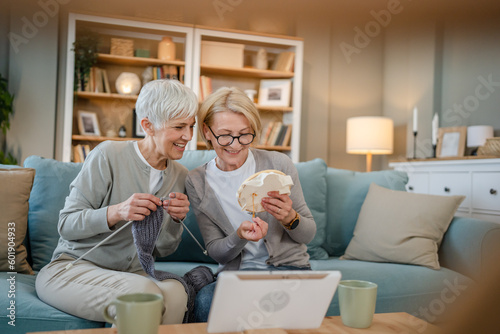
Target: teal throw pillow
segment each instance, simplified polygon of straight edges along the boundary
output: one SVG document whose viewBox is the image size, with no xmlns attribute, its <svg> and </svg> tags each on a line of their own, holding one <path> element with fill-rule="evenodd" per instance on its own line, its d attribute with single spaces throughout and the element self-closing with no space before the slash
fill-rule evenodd
<svg viewBox="0 0 500 334">
<path fill-rule="evenodd" d="M 47 159 L 37 156 L 29 156 L 24 163 L 24 167 L 30 168 L 34 168 L 36 172 L 29 202 L 28 227 L 29 232 L 28 235 L 31 254 L 33 264 L 32 266 L 35 271 L 39 271 L 44 266 L 49 263 L 59 240 L 59 234 L 57 228 L 59 217 L 59 211 L 64 207 L 65 199 L 69 194 L 69 186 L 81 169 L 82 163 L 61 162 L 51 159 Z"/>
<path fill-rule="evenodd" d="M 327 164 L 321 159 L 318 158 L 310 161 L 297 163 L 295 165 L 297 169 L 305 200 L 313 216 L 316 223 L 317 229 L 315 237 L 308 245 L 308 252 L 312 260 L 328 259 L 328 253 L 321 247 L 325 241 L 325 237 L 327 220 L 326 208 L 327 200 L 327 191 L 326 180 Z"/>
</svg>

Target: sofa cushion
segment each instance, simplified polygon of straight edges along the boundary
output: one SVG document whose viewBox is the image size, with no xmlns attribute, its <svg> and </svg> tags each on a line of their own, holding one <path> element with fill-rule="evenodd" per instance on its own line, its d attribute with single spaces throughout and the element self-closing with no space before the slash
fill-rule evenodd
<svg viewBox="0 0 500 334">
<path fill-rule="evenodd" d="M 104 327 L 105 323 L 90 321 L 73 316 L 63 312 L 45 303 L 38 298 L 35 289 L 35 284 L 36 276 L 19 274 L 15 275 L 15 284 L 16 288 L 15 297 L 7 298 L 7 291 L 9 291 L 9 280 L 13 276 L 6 273 L 0 273 L 0 291 L 4 294 L 0 300 L 0 309 L 2 309 L 2 320 L 0 323 L 0 333 L 21 333 L 43 331 L 62 331 L 66 330 Z M 8 310 L 11 300 L 15 301 L 14 318 L 5 317 L 5 314 L 9 315 L 11 311 Z M 7 323 L 14 320 L 15 327 Z"/>
<path fill-rule="evenodd" d="M 466 196 L 443 196 L 420 194 L 391 190 L 372 184 L 364 202 L 355 228 L 353 237 L 341 259 L 402 263 L 425 266 L 434 269 L 439 269 L 438 249 L 444 235 L 457 209 Z"/>
<path fill-rule="evenodd" d="M 328 168 L 327 173 L 327 211 L 328 223 L 326 227 L 326 235 L 323 247 L 330 256 L 339 256 L 343 255 L 347 246 L 351 240 L 356 222 L 363 203 L 371 183 L 374 183 L 389 189 L 404 191 L 408 178 L 405 172 L 388 170 L 366 173 L 332 168 Z"/>
<path fill-rule="evenodd" d="M 314 239 L 307 245 L 309 254 L 311 259 L 324 259 L 328 258 L 328 254 L 322 247 L 325 240 L 325 236 L 327 220 L 326 212 L 327 194 L 326 178 L 327 164 L 321 159 L 315 159 L 310 161 L 297 163 L 295 165 L 298 171 L 300 182 L 305 199 L 306 202 L 315 220 L 317 229 Z"/>
<path fill-rule="evenodd" d="M 36 169 L 36 173 L 29 203 L 29 214 L 28 218 L 29 230 L 29 241 L 34 270 L 38 271 L 44 266 L 49 263 L 59 240 L 59 234 L 57 230 L 57 226 L 59 218 L 59 211 L 64 207 L 65 199 L 69 194 L 69 186 L 81 169 L 82 163 L 77 163 L 61 162 L 51 159 L 47 159 L 37 156 L 30 156 L 24 161 L 24 166 Z"/>
<path fill-rule="evenodd" d="M 23 242 L 27 233 L 28 215 L 30 192 L 32 188 L 35 175 L 35 170 L 30 168 L 15 168 L 3 169 L 0 169 L 0 201 L 2 209 L 0 217 L 0 254 L 0 271 L 24 273 L 25 274 L 33 274 L 33 271 L 27 260 L 27 252 Z"/>
</svg>

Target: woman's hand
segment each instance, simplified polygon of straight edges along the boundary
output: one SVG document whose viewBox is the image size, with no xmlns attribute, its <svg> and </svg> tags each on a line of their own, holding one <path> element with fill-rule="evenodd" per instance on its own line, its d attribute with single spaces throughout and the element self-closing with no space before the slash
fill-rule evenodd
<svg viewBox="0 0 500 334">
<path fill-rule="evenodd" d="M 156 211 L 158 206 L 162 204 L 161 200 L 154 195 L 143 193 L 135 193 L 125 201 L 108 207 L 107 214 L 108 226 L 111 227 L 122 221 L 139 221 L 144 220 L 145 217 L 150 215 L 152 211 Z"/>
<path fill-rule="evenodd" d="M 169 194 L 169 198 L 163 201 L 162 206 L 173 219 L 178 221 L 184 219 L 189 211 L 190 203 L 186 194 L 176 192 Z"/>
<path fill-rule="evenodd" d="M 272 191 L 268 193 L 268 197 L 262 198 L 262 205 L 265 210 L 276 218 L 280 222 L 285 225 L 291 222 L 295 218 L 296 214 L 295 210 L 293 210 L 292 205 L 293 203 L 288 194 L 284 194 L 280 195 L 278 191 Z"/>
<path fill-rule="evenodd" d="M 256 217 L 252 219 L 253 223 L 249 221 L 245 221 L 241 223 L 240 227 L 238 228 L 237 233 L 240 239 L 245 239 L 251 241 L 257 241 L 263 238 L 267 235 L 268 228 L 268 224 L 260 218 Z"/>
</svg>

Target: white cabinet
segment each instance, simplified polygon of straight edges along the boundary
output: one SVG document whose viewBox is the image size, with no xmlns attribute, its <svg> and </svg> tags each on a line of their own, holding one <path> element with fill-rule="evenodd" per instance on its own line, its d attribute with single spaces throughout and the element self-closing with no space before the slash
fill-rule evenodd
<svg viewBox="0 0 500 334">
<path fill-rule="evenodd" d="M 467 196 L 457 211 L 457 215 L 471 217 L 500 223 L 500 158 L 482 158 L 470 157 L 459 159 L 438 159 L 416 160 L 397 162 L 392 162 L 388 165 L 396 170 L 407 172 L 409 179 L 407 190 L 411 192 L 438 195 L 462 195 Z"/>
</svg>

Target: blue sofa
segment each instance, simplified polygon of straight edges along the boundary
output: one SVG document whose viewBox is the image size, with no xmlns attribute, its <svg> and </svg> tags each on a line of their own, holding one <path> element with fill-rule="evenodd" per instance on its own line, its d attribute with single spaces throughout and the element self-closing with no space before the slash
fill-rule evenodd
<svg viewBox="0 0 500 334">
<path fill-rule="evenodd" d="M 445 235 L 439 251 L 441 269 L 435 270 L 420 266 L 389 263 L 381 263 L 347 260 L 339 260 L 350 241 L 360 209 L 371 183 L 395 190 L 404 190 L 408 177 L 401 172 L 385 171 L 362 173 L 330 168 L 320 159 L 296 163 L 306 200 L 315 218 L 318 231 L 314 239 L 308 246 L 313 270 L 340 270 L 344 279 L 361 279 L 378 283 L 377 313 L 392 312 L 406 312 L 432 322 L 462 290 L 476 284 L 483 274 L 488 258 L 494 248 L 500 244 L 500 225 L 472 219 L 455 217 Z M 9 301 L 6 297 L 9 287 L 7 272 L 0 273 L 0 306 L 1 312 L 0 333 L 17 333 L 102 327 L 107 324 L 84 320 L 62 312 L 44 303 L 37 298 L 35 287 L 36 272 L 49 262 L 58 240 L 57 224 L 59 210 L 63 207 L 65 198 L 69 192 L 69 185 L 81 168 L 81 164 L 60 162 L 31 155 L 24 163 L 24 167 L 34 168 L 36 173 L 29 200 L 28 233 L 25 242 L 28 250 L 29 260 L 35 275 L 17 274 L 15 279 L 16 289 L 15 328 L 8 324 L 9 319 L 5 317 Z M 201 264 L 217 269 L 217 265 L 210 257 L 205 256 L 185 230 L 182 241 L 176 252 L 165 258 L 157 259 L 156 268 L 170 271 L 180 275 Z M 213 151 L 188 151 L 180 162 L 190 170 L 214 157 Z M 191 212 L 185 222 L 198 239 L 203 242 L 194 217 Z M 338 301 L 335 295 L 326 315 L 339 315 Z"/>
</svg>

